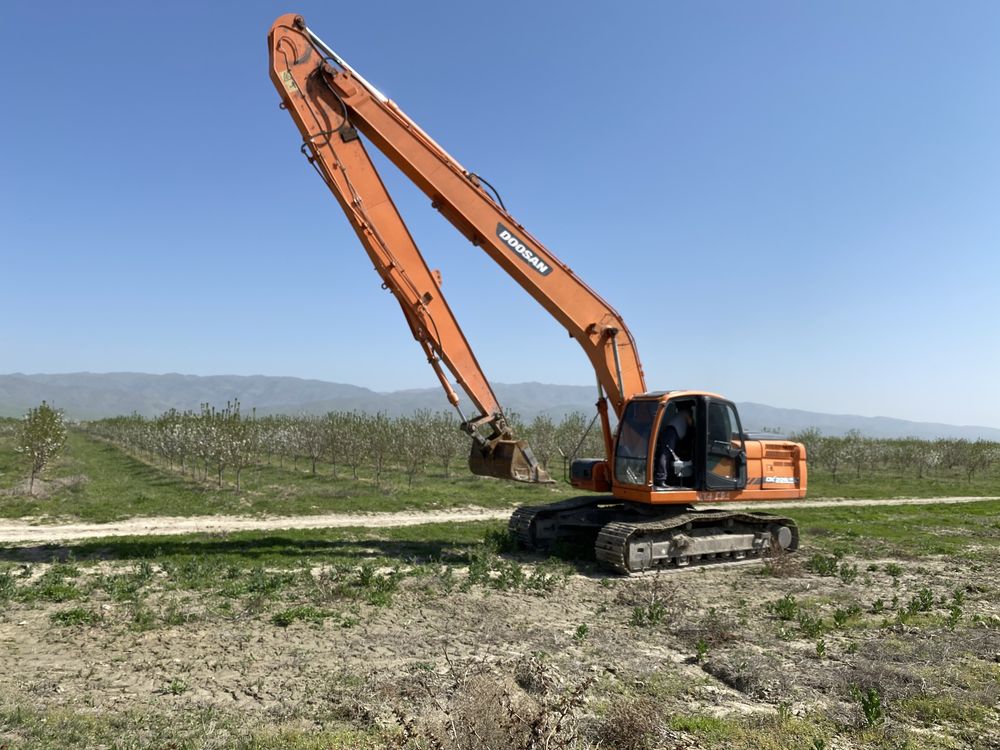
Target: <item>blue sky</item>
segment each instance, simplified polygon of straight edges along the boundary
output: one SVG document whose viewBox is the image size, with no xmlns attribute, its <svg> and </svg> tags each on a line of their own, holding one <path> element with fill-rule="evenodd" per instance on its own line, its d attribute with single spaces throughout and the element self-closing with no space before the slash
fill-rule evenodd
<svg viewBox="0 0 1000 750">
<path fill-rule="evenodd" d="M 637 339 L 649 387 L 713 389 L 732 398 L 814 410 L 1000 427 L 1000 303 L 997 292 L 1000 275 L 1000 4 L 982 2 L 663 2 L 606 4 L 570 2 L 162 3 L 40 3 L 8 5 L 0 22 L 8 53 L 0 121 L 0 253 L 4 293 L 0 297 L 0 372 L 120 371 L 292 375 L 365 385 L 379 391 L 436 384 L 389 293 L 384 292 L 340 210 L 298 152 L 299 135 L 267 76 L 266 30 L 281 12 L 300 11 L 313 29 L 463 163 L 496 185 L 513 215 L 622 313 Z M 555 322 L 430 208 L 427 200 L 386 164 L 386 181 L 431 266 L 443 270 L 444 289 L 489 377 L 500 382 L 592 383 L 588 362 Z"/>
</svg>

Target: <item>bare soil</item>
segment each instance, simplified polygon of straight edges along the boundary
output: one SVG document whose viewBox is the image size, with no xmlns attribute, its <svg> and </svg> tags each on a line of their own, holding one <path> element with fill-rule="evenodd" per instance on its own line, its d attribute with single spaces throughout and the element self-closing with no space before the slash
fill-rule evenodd
<svg viewBox="0 0 1000 750">
<path fill-rule="evenodd" d="M 867 744 L 866 723 L 854 691 L 877 690 L 888 717 L 881 732 L 907 732 L 927 742 L 908 747 L 1000 747 L 1000 568 L 981 564 L 976 572 L 946 561 L 841 560 L 861 571 L 854 581 L 804 570 L 801 556 L 776 562 L 773 575 L 763 575 L 760 565 L 696 568 L 646 578 L 607 578 L 574 572 L 551 594 L 460 584 L 468 572 L 457 569 L 457 584 L 445 586 L 433 570 L 405 578 L 390 607 L 330 599 L 328 607 L 339 612 L 321 622 L 292 622 L 286 628 L 272 622 L 272 613 L 297 602 L 281 593 L 229 609 L 204 593 L 170 589 L 158 568 L 142 606 L 161 614 L 171 608 L 180 613 L 138 632 L 134 626 L 136 604 L 117 601 L 96 590 L 82 606 L 97 614 L 97 622 L 69 627 L 52 624 L 52 615 L 74 604 L 12 603 L 0 613 L 0 704 L 15 696 L 34 705 L 103 714 L 127 711 L 185 716 L 202 710 L 241 714 L 247 720 L 318 728 L 343 720 L 360 727 L 397 727 L 403 719 L 416 721 L 422 733 L 451 732 L 464 711 L 500 722 L 503 706 L 581 688 L 586 696 L 572 725 L 591 739 L 621 728 L 620 714 L 641 699 L 655 705 L 657 745 L 606 742 L 604 747 L 745 747 L 737 735 L 716 742 L 688 717 L 716 717 L 722 727 L 764 727 L 763 731 L 801 732 L 802 746 L 849 749 L 877 746 Z M 827 623 L 822 635 L 807 635 L 794 618 L 782 620 L 774 608 L 782 597 L 794 597 L 796 609 Z M 932 609 L 904 621 L 889 622 L 911 599 L 926 590 Z M 952 630 L 943 621 L 956 589 L 963 597 L 960 623 Z M 104 563 L 86 568 L 78 585 L 87 577 L 127 571 L 127 563 Z M 835 612 L 855 606 L 859 609 L 841 626 L 833 626 Z M 619 716 L 617 728 L 602 723 L 602 717 Z M 641 623 L 635 613 L 661 612 Z M 524 562 L 529 576 L 539 563 Z"/>
</svg>

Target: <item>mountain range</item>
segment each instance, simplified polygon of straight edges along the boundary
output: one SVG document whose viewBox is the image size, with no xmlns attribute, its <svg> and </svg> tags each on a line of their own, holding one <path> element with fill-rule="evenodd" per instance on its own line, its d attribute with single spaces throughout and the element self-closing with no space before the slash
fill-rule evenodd
<svg viewBox="0 0 1000 750">
<path fill-rule="evenodd" d="M 173 374 L 116 373 L 14 374 L 0 375 L 0 416 L 20 416 L 43 400 L 64 411 L 68 418 L 84 420 L 134 413 L 152 417 L 170 409 L 196 410 L 204 403 L 220 406 L 237 397 L 244 412 L 254 408 L 258 414 L 320 414 L 332 411 L 384 412 L 395 417 L 422 409 L 437 411 L 449 408 L 440 388 L 428 388 L 378 392 L 359 386 L 290 377 L 256 376 L 202 376 Z M 911 421 L 884 417 L 828 414 L 746 402 L 737 404 L 744 429 L 792 432 L 814 427 L 826 435 L 842 435 L 853 428 L 870 437 L 966 438 L 1000 441 L 1000 429 L 982 426 L 962 426 Z M 558 419 L 575 410 L 593 414 L 596 387 L 531 383 L 493 384 L 496 395 L 505 408 L 529 420 L 541 413 Z M 462 403 L 464 413 L 471 414 L 471 404 Z"/>
</svg>

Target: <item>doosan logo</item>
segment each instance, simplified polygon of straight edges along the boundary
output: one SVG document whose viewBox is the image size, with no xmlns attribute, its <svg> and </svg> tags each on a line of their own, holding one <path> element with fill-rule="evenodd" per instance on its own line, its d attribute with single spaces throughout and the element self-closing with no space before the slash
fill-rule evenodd
<svg viewBox="0 0 1000 750">
<path fill-rule="evenodd" d="M 507 245 L 523 260 L 530 265 L 543 276 L 547 275 L 551 272 L 552 267 L 546 263 L 537 255 L 527 247 L 524 243 L 501 224 L 497 223 L 496 233 L 499 239 Z"/>
</svg>

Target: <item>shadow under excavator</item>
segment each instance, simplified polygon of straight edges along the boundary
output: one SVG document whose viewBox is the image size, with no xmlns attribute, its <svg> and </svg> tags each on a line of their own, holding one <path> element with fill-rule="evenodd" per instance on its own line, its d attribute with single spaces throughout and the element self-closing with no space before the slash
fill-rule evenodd
<svg viewBox="0 0 1000 750">
<path fill-rule="evenodd" d="M 405 565 L 444 563 L 461 565 L 469 561 L 471 551 L 481 548 L 476 541 L 441 538 L 414 540 L 297 538 L 285 533 L 242 538 L 234 535 L 217 535 L 197 537 L 133 537 L 72 542 L 0 547 L 0 562 L 25 563 L 55 562 L 134 561 L 146 560 L 153 562 L 196 557 L 216 557 L 225 562 L 235 558 L 255 564 L 289 565 L 334 563 L 357 564 L 373 560 L 393 560 Z M 575 567 L 577 573 L 588 575 L 597 573 L 593 555 L 581 554 L 581 550 L 557 550 L 552 555 Z M 504 558 L 524 563 L 537 563 L 545 560 L 545 556 L 507 549 L 501 553 Z"/>
<path fill-rule="evenodd" d="M 339 560 L 389 558 L 408 563 L 450 562 L 465 558 L 466 546 L 453 540 L 435 539 L 412 541 L 365 539 L 304 539 L 281 535 L 256 536 L 249 540 L 220 535 L 204 538 L 157 537 L 110 539 L 61 543 L 49 543 L 26 546 L 9 546 L 0 548 L 0 561 L 15 562 L 43 562 L 73 560 L 81 562 L 112 560 L 160 560 L 173 557 L 208 556 L 234 556 L 251 560 L 288 562 L 295 559 L 318 562 Z"/>
</svg>

